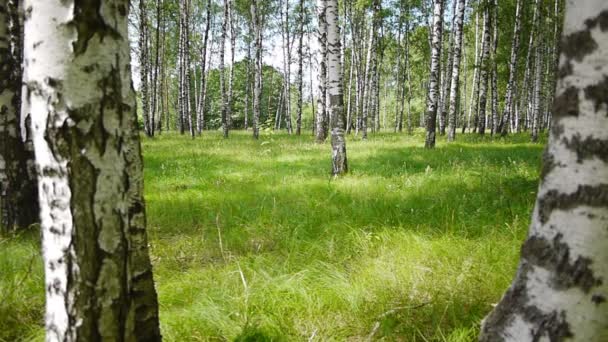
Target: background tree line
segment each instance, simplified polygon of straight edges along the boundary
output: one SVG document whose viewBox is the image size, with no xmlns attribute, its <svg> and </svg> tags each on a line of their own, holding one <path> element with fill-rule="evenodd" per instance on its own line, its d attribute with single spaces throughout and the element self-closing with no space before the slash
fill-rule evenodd
<svg viewBox="0 0 608 342">
<path fill-rule="evenodd" d="M 450 132 L 450 140 L 454 139 L 457 130 L 485 134 L 530 131 L 533 140 L 550 125 L 554 87 L 563 4 L 558 0 L 519 1 L 515 0 L 419 1 L 359 1 L 338 2 L 344 101 L 344 129 L 366 138 L 368 133 L 383 130 L 407 131 L 426 126 L 427 98 L 430 87 L 431 61 L 434 15 L 438 15 L 441 34 L 438 39 L 436 127 L 440 136 Z M 131 25 L 138 37 L 136 51 L 141 70 L 139 91 L 143 124 L 149 136 L 167 129 L 200 134 L 205 129 L 247 129 L 253 126 L 254 108 L 256 27 L 260 30 L 263 68 L 260 89 L 259 121 L 256 125 L 298 134 L 303 130 L 317 131 L 316 114 L 326 101 L 320 101 L 317 76 L 320 68 L 316 5 L 313 1 L 276 0 L 240 1 L 191 0 L 178 3 L 158 0 L 144 0 L 132 16 Z M 256 5 L 260 25 L 253 25 L 251 4 Z M 317 138 L 322 140 L 328 133 L 322 131 Z M 460 75 L 454 83 L 454 70 Z"/>
</svg>

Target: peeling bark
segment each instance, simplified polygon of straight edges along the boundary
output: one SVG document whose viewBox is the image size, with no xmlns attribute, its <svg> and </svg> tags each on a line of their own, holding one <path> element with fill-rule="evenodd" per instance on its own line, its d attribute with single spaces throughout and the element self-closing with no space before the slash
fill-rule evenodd
<svg viewBox="0 0 608 342">
<path fill-rule="evenodd" d="M 143 168 L 137 127 L 135 94 L 132 86 L 127 29 L 128 0 L 85 2 L 70 0 L 25 0 L 28 15 L 25 24 L 25 62 L 28 67 L 25 79 L 28 91 L 26 99 L 33 113 L 33 137 L 39 181 L 43 250 L 46 291 L 46 323 L 47 341 L 160 341 L 157 300 L 148 250 L 143 195 Z"/>
</svg>

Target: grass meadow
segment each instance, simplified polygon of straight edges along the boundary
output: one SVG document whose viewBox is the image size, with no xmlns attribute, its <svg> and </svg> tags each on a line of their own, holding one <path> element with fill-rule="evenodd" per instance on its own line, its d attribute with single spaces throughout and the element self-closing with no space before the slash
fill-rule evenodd
<svg viewBox="0 0 608 342">
<path fill-rule="evenodd" d="M 315 144 L 309 134 L 299 137 L 264 132 L 259 142 L 251 139 L 250 132 L 233 132 L 229 140 L 223 140 L 218 132 L 205 133 L 197 139 L 171 134 L 144 140 L 146 200 L 151 251 L 160 304 L 162 332 L 166 341 L 475 341 L 480 322 L 498 300 L 514 276 L 521 243 L 525 237 L 538 183 L 542 144 L 530 144 L 528 135 L 518 135 L 503 139 L 465 135 L 449 146 L 441 136 L 435 151 L 424 150 L 422 131 L 412 136 L 390 133 L 372 134 L 367 142 L 351 136 L 347 146 L 351 173 L 339 179 L 330 178 L 330 144 Z M 0 238 L 0 341 L 43 341 L 44 284 L 38 231 L 34 230 Z"/>
</svg>

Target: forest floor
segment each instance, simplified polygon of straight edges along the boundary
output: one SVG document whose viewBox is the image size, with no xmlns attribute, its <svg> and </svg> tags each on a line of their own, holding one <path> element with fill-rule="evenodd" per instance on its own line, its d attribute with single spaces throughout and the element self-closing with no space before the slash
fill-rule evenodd
<svg viewBox="0 0 608 342">
<path fill-rule="evenodd" d="M 150 244 L 160 303 L 162 331 L 166 341 L 238 340 L 243 341 L 356 341 L 382 339 L 404 341 L 475 341 L 481 319 L 490 311 L 510 283 L 516 267 L 520 246 L 526 233 L 538 183 L 542 145 L 530 144 L 528 134 L 493 140 L 466 134 L 448 146 L 441 137 L 436 150 L 422 149 L 422 131 L 411 137 L 389 133 L 371 135 L 367 143 L 352 137 L 348 142 L 350 175 L 334 180 L 330 179 L 330 144 L 316 145 L 309 135 L 296 137 L 266 132 L 257 143 L 247 132 L 234 132 L 227 141 L 214 131 L 194 140 L 172 134 L 144 141 L 146 195 Z M 0 238 L 0 341 L 42 340 L 44 295 L 38 231 Z"/>
</svg>

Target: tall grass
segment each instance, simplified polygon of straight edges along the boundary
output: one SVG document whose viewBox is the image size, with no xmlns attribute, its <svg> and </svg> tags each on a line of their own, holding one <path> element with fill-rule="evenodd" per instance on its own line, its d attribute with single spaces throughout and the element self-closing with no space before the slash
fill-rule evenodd
<svg viewBox="0 0 608 342">
<path fill-rule="evenodd" d="M 146 194 L 151 249 L 160 301 L 162 331 L 166 341 L 198 341 L 217 340 L 266 341 L 331 340 L 470 341 L 476 338 L 480 321 L 500 297 L 512 278 L 535 196 L 542 146 L 527 143 L 527 135 L 494 140 L 468 135 L 460 137 L 457 143 L 447 145 L 440 140 L 436 151 L 423 150 L 420 135 L 411 137 L 389 133 L 376 134 L 365 142 L 352 138 L 347 142 L 351 173 L 339 179 L 330 178 L 329 144 L 314 144 L 310 136 L 296 137 L 266 132 L 259 141 L 253 141 L 248 133 L 235 131 L 228 141 L 211 132 L 195 140 L 171 134 L 144 141 Z M 10 293 L 0 306 L 0 340 L 39 339 L 42 334 L 43 287 L 40 260 L 29 261 L 37 252 L 37 234 L 5 238 L 0 244 L 0 296 Z"/>
</svg>

